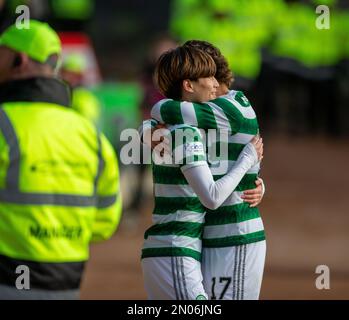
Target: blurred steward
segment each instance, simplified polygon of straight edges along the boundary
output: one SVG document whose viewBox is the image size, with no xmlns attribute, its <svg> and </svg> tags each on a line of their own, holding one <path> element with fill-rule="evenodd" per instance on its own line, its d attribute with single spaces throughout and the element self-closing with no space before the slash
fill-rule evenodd
<svg viewBox="0 0 349 320">
<path fill-rule="evenodd" d="M 117 160 L 112 147 L 103 135 L 86 119 L 70 108 L 70 92 L 67 86 L 54 77 L 61 50 L 60 40 L 55 32 L 46 24 L 31 20 L 29 29 L 17 29 L 14 24 L 0 36 L 0 223 L 0 299 L 78 299 L 81 280 L 85 264 L 89 257 L 89 243 L 96 241 L 101 241 L 109 238 L 117 228 L 121 215 L 121 198 L 119 192 L 119 174 Z M 16 269 L 20 265 L 29 268 L 29 279 L 30 290 L 18 290 L 16 286 Z"/>
<path fill-rule="evenodd" d="M 72 88 L 72 108 L 77 111 L 96 125 L 98 125 L 100 117 L 101 109 L 100 103 L 98 99 L 91 90 L 83 86 L 84 75 L 87 69 L 87 62 L 85 56 L 79 53 L 72 53 L 65 56 L 62 66 L 61 71 L 61 75 L 62 79 L 68 83 Z"/>
</svg>

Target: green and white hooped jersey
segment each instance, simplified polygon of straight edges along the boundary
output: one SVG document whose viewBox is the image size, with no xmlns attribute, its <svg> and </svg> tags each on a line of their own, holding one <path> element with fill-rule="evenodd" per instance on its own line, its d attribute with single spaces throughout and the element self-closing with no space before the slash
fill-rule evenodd
<svg viewBox="0 0 349 320">
<path fill-rule="evenodd" d="M 144 243 L 142 251 L 142 258 L 166 256 L 189 256 L 201 262 L 201 256 L 202 238 L 205 209 L 195 193 L 189 185 L 182 172 L 191 167 L 203 165 L 206 163 L 206 157 L 201 135 L 199 129 L 186 125 L 181 125 L 169 127 L 172 146 L 172 155 L 168 164 L 152 164 L 155 202 L 152 218 L 152 226 L 146 230 Z"/>
<path fill-rule="evenodd" d="M 227 95 L 205 103 L 180 102 L 169 99 L 160 100 L 152 109 L 152 118 L 162 123 L 173 124 L 185 123 L 205 130 L 208 137 L 210 129 L 215 129 L 217 134 L 208 139 L 207 147 L 216 146 L 217 153 L 222 152 L 219 156 L 212 157 L 211 152 L 208 153 L 208 162 L 212 174 L 215 180 L 219 179 L 230 170 L 243 148 L 259 131 L 256 115 L 248 100 L 241 91 L 230 91 Z M 244 190 L 255 188 L 255 181 L 258 175 L 260 168 L 259 164 L 249 170 L 234 191 L 217 210 L 206 209 L 205 224 L 203 242 L 203 247 L 225 247 L 251 243 L 264 240 L 265 234 L 262 220 L 258 208 L 250 208 L 248 204 L 243 202 L 241 196 Z M 225 155 L 221 150 L 227 150 Z M 210 151 L 215 149 L 209 148 Z"/>
</svg>

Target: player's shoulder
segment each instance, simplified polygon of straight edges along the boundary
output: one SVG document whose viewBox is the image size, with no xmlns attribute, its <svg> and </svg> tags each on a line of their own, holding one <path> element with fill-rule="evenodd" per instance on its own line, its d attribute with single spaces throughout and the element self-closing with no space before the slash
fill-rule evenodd
<svg viewBox="0 0 349 320">
<path fill-rule="evenodd" d="M 160 100 L 156 103 L 153 106 L 151 110 L 151 117 L 163 123 L 162 114 L 164 111 L 167 112 L 180 105 L 179 102 L 176 101 L 171 99 L 166 98 Z"/>
<path fill-rule="evenodd" d="M 221 97 L 221 99 L 224 99 L 232 102 L 235 103 L 237 102 L 240 106 L 245 107 L 251 107 L 251 103 L 250 102 L 246 96 L 243 91 L 230 90 L 227 94 Z"/>
<path fill-rule="evenodd" d="M 175 100 L 167 98 L 163 98 L 165 99 L 162 99 L 157 102 L 153 105 L 153 109 L 158 109 L 162 107 L 163 105 L 172 104 L 170 103 L 175 103 Z"/>
</svg>

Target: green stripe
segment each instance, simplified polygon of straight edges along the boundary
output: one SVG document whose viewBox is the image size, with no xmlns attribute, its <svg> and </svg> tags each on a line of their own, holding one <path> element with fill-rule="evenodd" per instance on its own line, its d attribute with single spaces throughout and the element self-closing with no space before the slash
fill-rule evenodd
<svg viewBox="0 0 349 320">
<path fill-rule="evenodd" d="M 254 119 L 244 119 L 240 126 L 239 132 L 242 133 L 248 134 L 255 135 L 259 132 L 258 127 L 259 127 L 257 119 L 256 118 Z"/>
<path fill-rule="evenodd" d="M 231 160 L 236 161 L 238 158 L 241 152 L 245 146 L 244 144 L 228 143 L 228 160 Z"/>
<path fill-rule="evenodd" d="M 234 99 L 238 102 L 239 102 L 240 105 L 244 107 L 250 107 L 251 105 L 249 101 L 245 95 L 242 93 L 244 92 L 238 91 L 235 96 Z"/>
<path fill-rule="evenodd" d="M 153 177 L 154 183 L 163 184 L 176 184 L 187 185 L 188 183 L 179 167 L 169 167 L 152 164 Z"/>
<path fill-rule="evenodd" d="M 196 128 L 188 126 L 184 127 L 175 129 L 176 130 L 171 131 L 172 145 L 172 151 L 174 152 L 175 149 L 180 150 L 182 147 L 182 154 L 178 154 L 183 157 L 174 156 L 175 163 L 181 166 L 192 163 L 200 161 L 206 161 L 205 153 L 200 153 L 202 154 L 194 155 L 191 151 L 189 156 L 186 151 L 185 144 L 198 143 L 203 144 L 202 139 L 200 133 Z M 183 176 L 181 172 L 180 175 Z"/>
<path fill-rule="evenodd" d="M 157 224 L 152 226 L 146 230 L 144 237 L 146 239 L 151 235 L 171 235 L 184 236 L 193 238 L 197 238 L 201 239 L 203 231 L 203 223 L 189 222 L 180 222 L 174 221 L 176 222 L 170 222 L 161 224 Z"/>
<path fill-rule="evenodd" d="M 205 208 L 197 197 L 155 197 L 155 207 L 152 214 L 164 215 L 168 214 L 173 213 L 179 210 L 185 211 L 189 211 L 201 213 L 205 213 Z"/>
<path fill-rule="evenodd" d="M 168 247 L 170 248 L 147 248 L 142 250 L 142 254 L 141 258 L 154 257 L 175 256 L 185 256 L 194 258 L 196 260 L 201 262 L 201 253 L 191 249 L 179 247 L 175 248 Z"/>
<path fill-rule="evenodd" d="M 216 98 L 213 102 L 221 108 L 224 112 L 229 121 L 232 131 L 232 133 L 242 133 L 254 135 L 258 134 L 258 123 L 256 118 L 250 119 L 245 118 L 239 110 L 232 102 L 227 100 L 223 98 Z"/>
<path fill-rule="evenodd" d="M 207 209 L 207 212 L 205 218 L 205 226 L 214 225 L 219 225 L 242 222 L 260 217 L 259 209 L 255 207 L 251 208 L 248 203 L 243 203 L 239 204 L 220 207 L 216 210 L 211 210 Z"/>
<path fill-rule="evenodd" d="M 253 189 L 256 187 L 255 182 L 258 176 L 258 174 L 246 174 L 241 180 L 240 182 L 234 191 L 243 191 L 251 189 Z M 214 180 L 216 181 L 224 176 L 225 175 L 214 175 Z"/>
<path fill-rule="evenodd" d="M 244 235 L 233 236 L 221 238 L 207 239 L 203 239 L 203 247 L 208 248 L 226 247 L 235 246 L 239 245 L 252 243 L 260 241 L 265 240 L 265 234 L 264 230 Z"/>
<path fill-rule="evenodd" d="M 198 127 L 204 129 L 217 129 L 217 123 L 213 112 L 211 106 L 201 103 L 193 103 L 194 108 L 197 119 Z"/>
<path fill-rule="evenodd" d="M 178 101 L 168 100 L 170 101 L 168 101 L 161 105 L 160 112 L 162 118 L 164 122 L 164 123 L 171 124 L 182 124 L 184 123 L 183 118 L 181 112 L 180 102 Z"/>
</svg>

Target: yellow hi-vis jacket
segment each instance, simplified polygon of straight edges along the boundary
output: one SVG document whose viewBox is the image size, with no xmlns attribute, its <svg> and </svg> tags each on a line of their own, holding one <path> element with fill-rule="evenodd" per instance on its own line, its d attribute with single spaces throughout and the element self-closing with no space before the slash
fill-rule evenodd
<svg viewBox="0 0 349 320">
<path fill-rule="evenodd" d="M 12 81 L 0 87 L 0 284 L 13 285 L 17 276 L 15 269 L 20 264 L 29 266 L 30 274 L 31 288 L 59 290 L 79 288 L 84 265 L 89 256 L 89 242 L 107 239 L 113 234 L 119 222 L 121 214 L 121 198 L 119 192 L 119 174 L 117 160 L 112 147 L 105 137 L 85 118 L 69 107 L 70 102 L 69 89 L 58 80 L 42 78 Z"/>
</svg>

